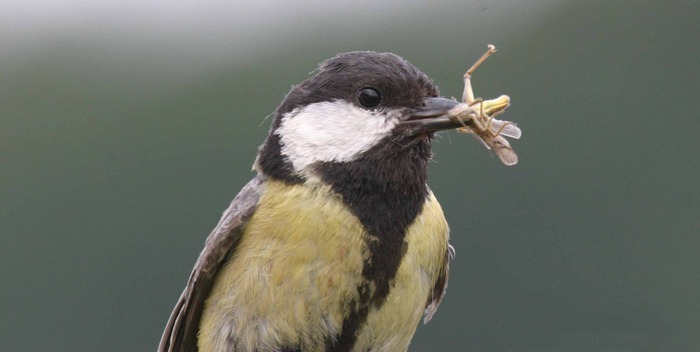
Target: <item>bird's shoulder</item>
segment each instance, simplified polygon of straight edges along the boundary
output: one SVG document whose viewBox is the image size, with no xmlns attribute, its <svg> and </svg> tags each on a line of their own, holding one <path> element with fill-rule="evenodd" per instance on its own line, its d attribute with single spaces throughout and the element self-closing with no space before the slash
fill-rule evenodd
<svg viewBox="0 0 700 352">
<path fill-rule="evenodd" d="M 158 347 L 158 352 L 175 351 L 195 351 L 197 344 L 197 334 L 203 306 L 211 288 L 213 280 L 221 265 L 236 246 L 240 239 L 244 226 L 256 210 L 264 187 L 264 176 L 259 175 L 254 178 L 240 191 L 223 214 L 218 224 L 206 239 L 205 245 L 190 275 L 187 286 L 181 295 L 171 315 Z"/>
</svg>

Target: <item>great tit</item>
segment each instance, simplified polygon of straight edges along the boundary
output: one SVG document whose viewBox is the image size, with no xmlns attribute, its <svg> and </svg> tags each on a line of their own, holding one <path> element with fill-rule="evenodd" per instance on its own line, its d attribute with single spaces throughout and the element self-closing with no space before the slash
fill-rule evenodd
<svg viewBox="0 0 700 352">
<path fill-rule="evenodd" d="M 268 136 L 260 148 L 253 168 L 258 174 L 239 192 L 207 240 L 163 333 L 158 351 L 406 351 L 422 315 L 426 323 L 434 314 L 446 290 L 451 254 L 447 223 L 440 205 L 427 184 L 432 138 L 437 131 L 460 127 L 460 122 L 445 117 L 445 113 L 460 102 L 440 97 L 438 89 L 431 79 L 406 60 L 394 54 L 363 51 L 340 54 L 321 63 L 311 78 L 293 87 L 276 110 Z"/>
</svg>

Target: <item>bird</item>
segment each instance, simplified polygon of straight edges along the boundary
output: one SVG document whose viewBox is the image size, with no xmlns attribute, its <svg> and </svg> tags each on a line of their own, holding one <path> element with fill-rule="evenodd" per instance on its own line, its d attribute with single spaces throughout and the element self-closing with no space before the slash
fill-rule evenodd
<svg viewBox="0 0 700 352">
<path fill-rule="evenodd" d="M 157 351 L 406 351 L 422 317 L 426 324 L 433 316 L 446 291 L 453 249 L 449 243 L 449 229 L 443 210 L 427 183 L 432 141 L 438 132 L 465 126 L 445 114 L 460 102 L 442 97 L 434 81 L 401 56 L 385 52 L 358 51 L 339 54 L 319 64 L 308 79 L 292 87 L 275 111 L 269 133 L 259 148 L 253 167 L 256 176 L 240 190 L 209 236 L 169 319 Z"/>
</svg>

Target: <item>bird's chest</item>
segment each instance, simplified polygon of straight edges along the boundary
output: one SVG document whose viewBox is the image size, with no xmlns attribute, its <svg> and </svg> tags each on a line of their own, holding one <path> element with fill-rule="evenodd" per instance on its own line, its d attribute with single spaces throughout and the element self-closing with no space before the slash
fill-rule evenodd
<svg viewBox="0 0 700 352">
<path fill-rule="evenodd" d="M 305 350 L 325 350 L 349 325 L 350 314 L 362 300 L 362 286 L 371 291 L 377 289 L 363 273 L 371 256 L 369 242 L 379 240 L 367 234 L 363 225 L 327 187 L 316 188 L 269 183 L 255 213 L 245 228 L 243 236 L 231 258 L 218 273 L 202 319 L 201 330 L 218 332 L 220 338 L 200 336 L 200 348 L 206 351 L 205 345 L 211 345 L 213 350 L 235 345 L 237 350 L 263 350 L 289 348 Z M 353 344 L 355 350 L 405 350 L 415 329 L 441 266 L 447 244 L 447 228 L 439 205 L 431 195 L 423 211 L 406 233 L 403 256 L 386 299 L 381 305 L 369 307 L 366 315 L 353 333 L 356 338 Z"/>
</svg>

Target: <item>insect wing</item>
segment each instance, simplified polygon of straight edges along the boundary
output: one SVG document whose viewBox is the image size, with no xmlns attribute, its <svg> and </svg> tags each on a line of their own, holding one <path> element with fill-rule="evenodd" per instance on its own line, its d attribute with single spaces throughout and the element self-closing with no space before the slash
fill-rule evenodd
<svg viewBox="0 0 700 352">
<path fill-rule="evenodd" d="M 517 164 L 518 160 L 517 154 L 513 150 L 507 140 L 503 137 L 499 135 L 493 139 L 493 151 L 505 165 L 510 166 Z"/>
<path fill-rule="evenodd" d="M 509 121 L 506 121 L 494 119 L 491 122 L 491 127 L 493 132 L 496 133 L 500 130 L 500 135 L 516 139 L 520 138 L 522 134 L 520 128 L 516 125 Z"/>
<path fill-rule="evenodd" d="M 490 150 L 492 149 L 491 145 L 483 138 L 478 134 L 473 131 L 469 132 L 472 133 L 476 139 L 480 142 L 485 149 Z"/>
</svg>

